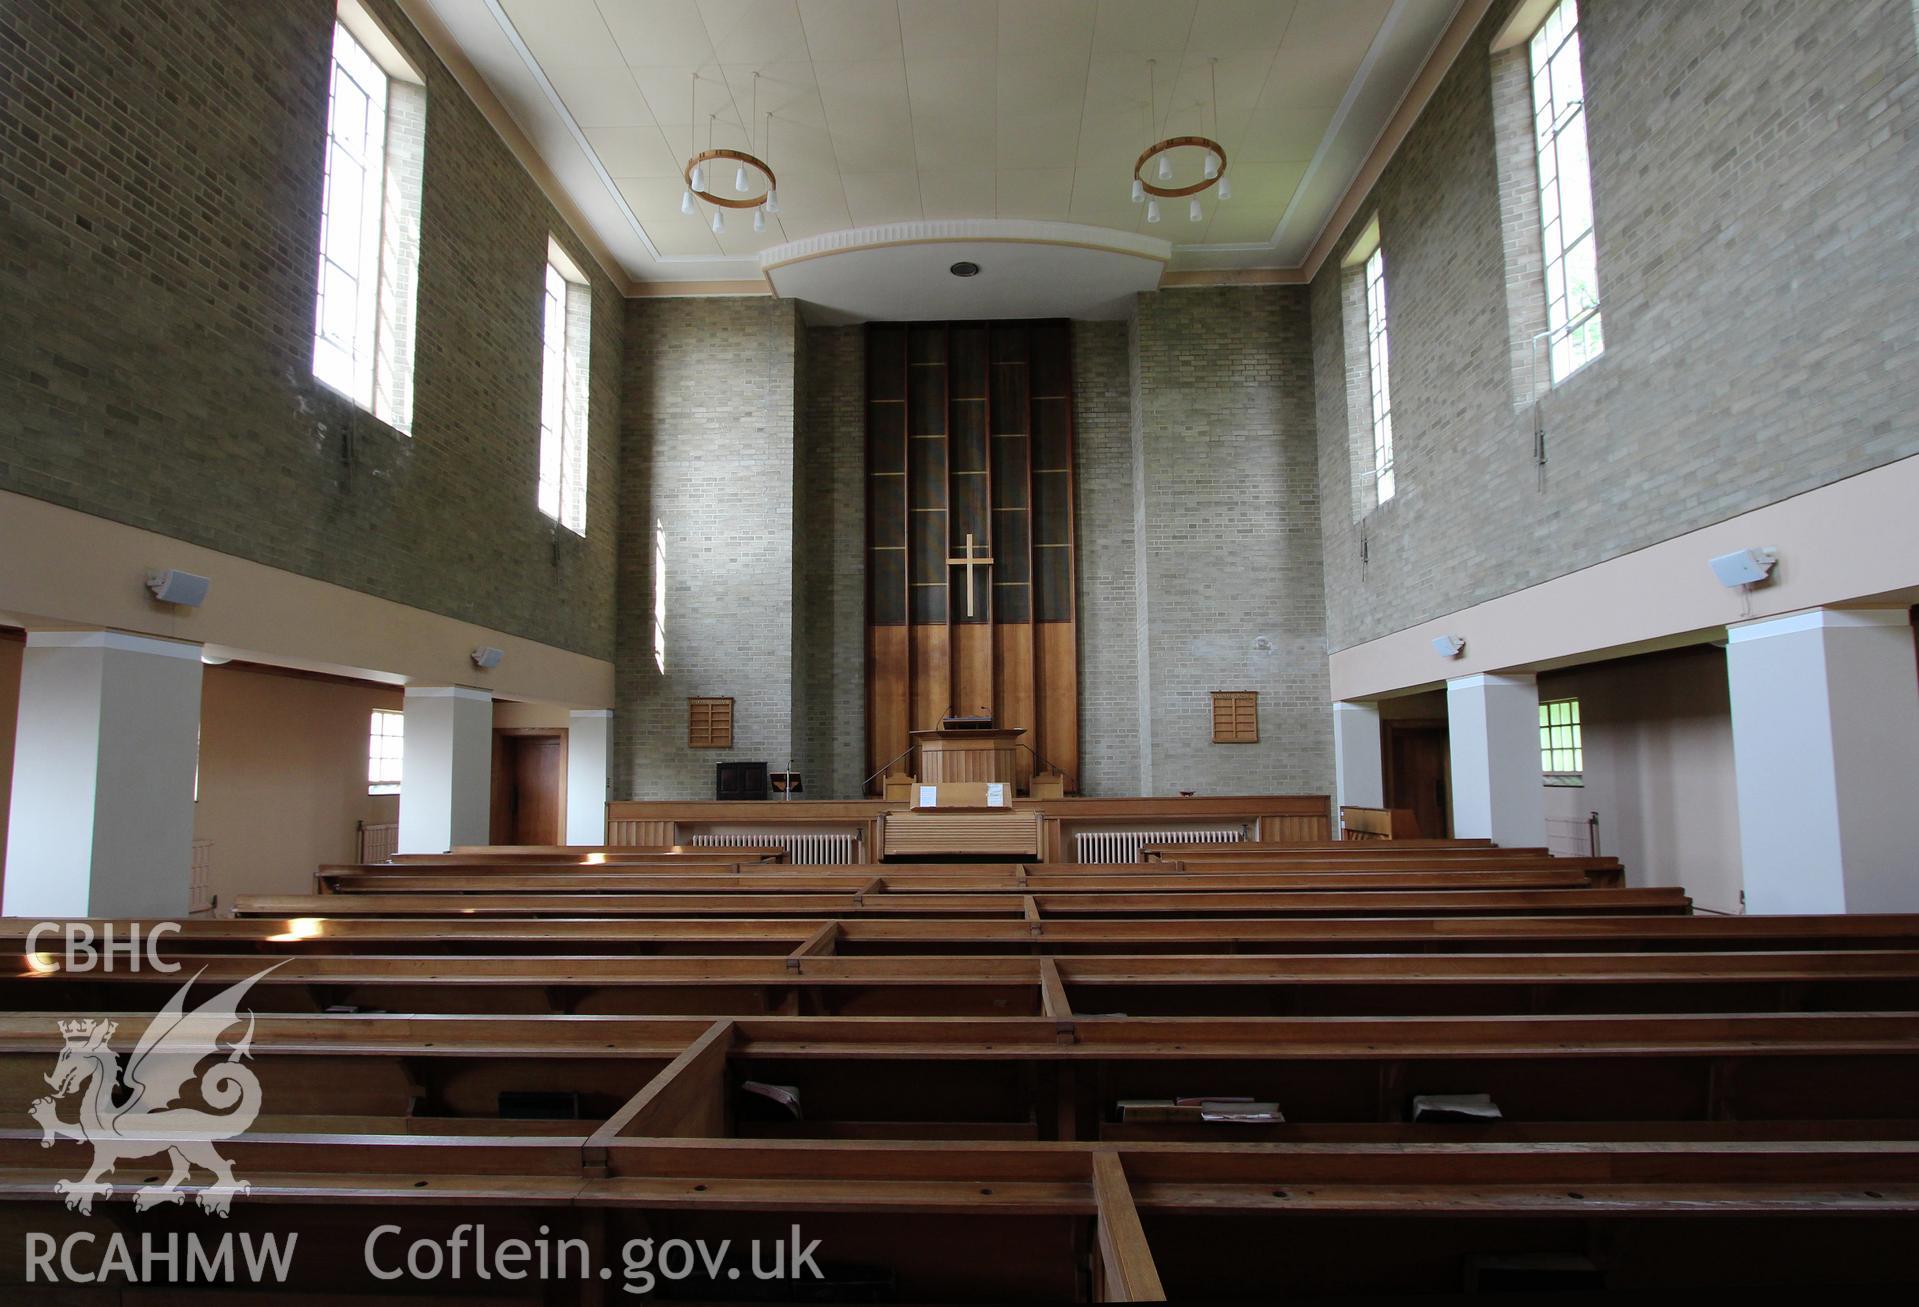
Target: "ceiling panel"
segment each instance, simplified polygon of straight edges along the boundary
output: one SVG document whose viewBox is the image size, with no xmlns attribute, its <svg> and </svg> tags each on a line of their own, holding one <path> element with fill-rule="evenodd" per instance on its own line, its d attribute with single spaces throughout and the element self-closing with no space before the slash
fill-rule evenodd
<svg viewBox="0 0 1919 1307">
<path fill-rule="evenodd" d="M 748 256 L 763 244 L 744 217 L 716 241 L 700 219 L 677 214 L 679 171 L 687 154 L 708 144 L 766 152 L 769 114 L 789 238 L 899 220 L 1003 216 L 1066 219 L 1163 237 L 1178 246 L 1265 241 L 1298 195 L 1282 244 L 1289 259 L 1323 223 L 1453 11 L 1458 0 L 496 0 L 416 0 L 434 8 L 633 276 L 754 276 Z M 1162 223 L 1149 227 L 1128 195 L 1133 161 L 1149 140 L 1182 133 L 1214 135 L 1228 151 L 1237 198 L 1222 207 L 1206 196 L 1201 223 L 1187 223 L 1185 200 L 1166 201 Z M 737 271 L 693 260 L 741 259 Z M 1255 251 L 1229 266 L 1265 266 Z M 688 105 L 694 75 L 701 79 L 697 107 Z"/>
<path fill-rule="evenodd" d="M 1248 49 L 1270 49 L 1279 45 L 1294 15 L 1296 0 L 1198 0 L 1189 35 L 1189 48 L 1221 54 Z"/>
<path fill-rule="evenodd" d="M 630 70 L 625 67 L 609 68 L 586 65 L 543 64 L 542 68 L 575 120 L 583 127 L 648 125 L 654 122 L 653 115 Z"/>
<path fill-rule="evenodd" d="M 1074 179 L 1072 168 L 1046 169 L 1001 169 L 998 174 L 997 213 L 1000 217 L 1063 221 L 1068 218 Z"/>
<path fill-rule="evenodd" d="M 594 0 L 502 0 L 502 6 L 518 35 L 542 65 L 552 63 L 617 68 L 626 62 Z"/>
<path fill-rule="evenodd" d="M 1351 63 L 1329 62 L 1310 47 L 1284 46 L 1276 53 L 1256 104 L 1261 109 L 1279 110 L 1311 106 L 1334 106 L 1341 102 L 1350 83 L 1354 69 Z"/>
<path fill-rule="evenodd" d="M 930 219 L 973 217 L 997 214 L 997 175 L 992 169 L 921 174 L 920 185 L 924 217 Z"/>
<path fill-rule="evenodd" d="M 726 230 L 715 238 L 721 250 L 728 256 L 756 256 L 762 250 L 784 243 L 792 238 L 782 231 L 777 217 L 768 220 L 766 230 L 762 232 L 754 232 L 751 214 L 735 214 L 728 215 Z"/>
<path fill-rule="evenodd" d="M 997 48 L 998 6 L 995 0 L 898 0 L 898 11 L 905 58 L 909 60 L 941 59 L 992 58 Z"/>
<path fill-rule="evenodd" d="M 997 42 L 1001 57 L 1011 54 L 1050 51 L 1062 57 L 1074 57 L 1083 63 L 1091 47 L 1095 23 L 1096 0 L 999 0 Z"/>
<path fill-rule="evenodd" d="M 1333 114 L 1335 106 L 1322 106 L 1317 108 L 1282 110 L 1259 110 L 1250 115 L 1236 141 L 1237 149 L 1228 150 L 1234 162 L 1252 165 L 1246 171 L 1256 171 L 1259 164 L 1311 160 Z"/>
<path fill-rule="evenodd" d="M 806 59 L 806 42 L 796 0 L 699 0 L 699 10 L 713 49 L 713 57 L 722 64 L 763 65 L 781 61 Z"/>
<path fill-rule="evenodd" d="M 1023 116 L 1001 115 L 998 120 L 998 164 L 1003 169 L 1050 167 L 1071 168 L 1076 164 L 1081 117 L 1077 109 L 1063 113 Z"/>
<path fill-rule="evenodd" d="M 654 224 L 697 225 L 699 220 L 679 212 L 684 186 L 678 177 L 666 178 L 624 178 L 616 181 L 617 188 L 627 204 L 646 227 L 649 235 L 657 238 Z"/>
<path fill-rule="evenodd" d="M 657 126 L 639 127 L 593 127 L 585 129 L 585 134 L 609 174 L 615 178 L 680 177 L 682 160 L 669 146 Z"/>
<path fill-rule="evenodd" d="M 841 178 L 847 207 L 854 226 L 869 226 L 922 218 L 918 174 L 914 172 L 868 174 L 844 173 Z"/>
<path fill-rule="evenodd" d="M 1147 53 L 1166 49 L 1181 50 L 1185 48 L 1197 5 L 1194 0 L 1101 0 L 1096 19 L 1094 45 L 1095 53 Z"/>
<path fill-rule="evenodd" d="M 1298 49 L 1312 49 L 1328 60 L 1342 60 L 1354 66 L 1371 44 L 1392 7 L 1394 0 L 1297 0 L 1297 6 L 1286 31 L 1283 46 Z"/>
<path fill-rule="evenodd" d="M 922 173 L 959 170 L 991 169 L 996 165 L 997 145 L 994 122 L 989 118 L 970 120 L 962 115 L 957 115 L 923 119 L 916 115 L 915 124 L 916 157 Z"/>
<path fill-rule="evenodd" d="M 600 10 L 626 64 L 634 66 L 667 66 L 689 69 L 713 63 L 714 53 L 696 0 L 600 0 Z M 543 0 L 521 0 L 532 8 Z"/>
<path fill-rule="evenodd" d="M 903 56 L 897 0 L 809 0 L 801 9 L 801 20 L 811 59 L 822 63 L 879 60 L 897 61 Z"/>
</svg>

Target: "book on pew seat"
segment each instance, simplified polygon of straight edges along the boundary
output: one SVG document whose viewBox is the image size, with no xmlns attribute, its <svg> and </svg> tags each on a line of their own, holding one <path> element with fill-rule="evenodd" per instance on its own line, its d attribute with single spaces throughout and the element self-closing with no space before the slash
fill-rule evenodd
<svg viewBox="0 0 1919 1307">
<path fill-rule="evenodd" d="M 1119 1100 L 1120 1119 L 1125 1122 L 1174 1122 L 1279 1123 L 1285 1120 L 1277 1102 L 1255 1100 L 1245 1096 L 1222 1096 L 1212 1097 L 1198 1096 L 1173 1099 L 1133 1099 Z"/>
<path fill-rule="evenodd" d="M 1490 1122 L 1502 1120 L 1502 1113 L 1489 1094 L 1438 1094 L 1416 1095 L 1412 1101 L 1412 1121 L 1417 1122 Z"/>
</svg>

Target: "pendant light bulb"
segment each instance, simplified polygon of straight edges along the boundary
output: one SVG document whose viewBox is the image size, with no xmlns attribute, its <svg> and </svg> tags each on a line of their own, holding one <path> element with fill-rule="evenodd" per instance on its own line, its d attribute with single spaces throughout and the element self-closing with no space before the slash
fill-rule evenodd
<svg viewBox="0 0 1919 1307">
<path fill-rule="evenodd" d="M 1196 223 L 1202 221 L 1203 215 L 1201 204 L 1198 198 L 1194 197 L 1189 202 L 1189 221 Z"/>
<path fill-rule="evenodd" d="M 741 164 L 737 170 L 734 184 L 736 192 L 744 194 L 748 189 L 749 184 L 747 171 L 745 165 Z"/>
<path fill-rule="evenodd" d="M 1219 161 L 1218 156 L 1209 150 L 1206 154 L 1204 166 L 1204 177 L 1210 180 L 1217 177 L 1219 172 Z"/>
<path fill-rule="evenodd" d="M 1131 201 L 1136 204 L 1143 202 L 1145 196 L 1143 182 L 1140 178 L 1136 177 L 1132 180 L 1131 193 Z"/>
<path fill-rule="evenodd" d="M 1160 181 L 1164 182 L 1173 180 L 1173 169 L 1169 153 L 1162 153 L 1159 158 L 1158 167 L 1158 176 Z"/>
<path fill-rule="evenodd" d="M 776 189 L 769 189 L 764 206 L 765 211 L 777 215 L 780 211 Z"/>
<path fill-rule="evenodd" d="M 713 233 L 718 234 L 723 233 L 725 229 L 725 209 L 715 209 L 711 223 L 711 229 Z"/>
<path fill-rule="evenodd" d="M 1146 215 L 1148 223 L 1158 223 L 1160 220 L 1160 209 L 1157 199 L 1153 199 L 1148 202 Z"/>
<path fill-rule="evenodd" d="M 765 219 L 764 206 L 755 209 L 754 213 L 753 230 L 756 232 L 764 232 L 766 225 Z"/>
<path fill-rule="evenodd" d="M 691 189 L 698 191 L 706 190 L 706 172 L 704 163 L 695 164 L 690 181 Z"/>
<path fill-rule="evenodd" d="M 685 190 L 680 205 L 680 212 L 684 215 L 693 215 L 696 211 L 693 193 L 689 190 Z"/>
<path fill-rule="evenodd" d="M 1233 194 L 1229 177 L 1222 176 L 1218 183 L 1218 192 L 1220 200 L 1229 200 Z"/>
</svg>

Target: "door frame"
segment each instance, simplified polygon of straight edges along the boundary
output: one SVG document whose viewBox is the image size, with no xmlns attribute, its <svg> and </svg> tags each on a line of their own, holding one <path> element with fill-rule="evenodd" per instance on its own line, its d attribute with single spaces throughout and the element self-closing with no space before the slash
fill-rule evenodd
<svg viewBox="0 0 1919 1307">
<path fill-rule="evenodd" d="M 496 844 L 511 842 L 501 838 L 501 823 L 506 815 L 499 801 L 510 781 L 505 767 L 508 751 L 505 741 L 506 737 L 558 737 L 560 753 L 557 804 L 559 819 L 558 844 L 566 844 L 567 785 L 570 741 L 568 727 L 493 727 L 493 736 L 489 801 L 489 842 Z"/>
<path fill-rule="evenodd" d="M 1402 731 L 1441 731 L 1450 739 L 1449 719 L 1444 717 L 1382 719 L 1382 797 L 1389 807 L 1396 790 L 1395 761 L 1395 735 Z M 1449 746 L 1442 754 L 1441 776 L 1444 789 L 1444 815 L 1446 830 L 1438 838 L 1450 838 L 1454 822 L 1453 807 L 1453 789 Z M 1422 831 L 1422 835 L 1430 838 L 1435 836 Z"/>
</svg>

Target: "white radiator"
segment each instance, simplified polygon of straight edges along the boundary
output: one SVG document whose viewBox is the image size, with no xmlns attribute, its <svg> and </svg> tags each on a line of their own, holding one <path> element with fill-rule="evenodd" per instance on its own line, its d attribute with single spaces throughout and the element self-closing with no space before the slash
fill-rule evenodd
<svg viewBox="0 0 1919 1307">
<path fill-rule="evenodd" d="M 1167 831 L 1110 831 L 1080 832 L 1075 834 L 1075 861 L 1084 864 L 1116 864 L 1142 861 L 1142 848 L 1148 844 L 1204 843 L 1209 844 L 1239 842 L 1245 837 L 1240 828 L 1209 830 Z"/>
<path fill-rule="evenodd" d="M 851 833 L 804 834 L 770 832 L 763 834 L 692 835 L 689 842 L 694 846 L 721 848 L 744 847 L 779 847 L 786 849 L 789 863 L 799 865 L 851 865 L 859 862 L 858 839 Z"/>
<path fill-rule="evenodd" d="M 397 823 L 373 823 L 362 821 L 357 827 L 358 861 L 362 863 L 388 862 L 397 852 Z"/>
<path fill-rule="evenodd" d="M 190 913 L 210 912 L 213 907 L 212 893 L 210 884 L 211 840 L 193 840 L 192 845 L 190 871 Z"/>
</svg>

